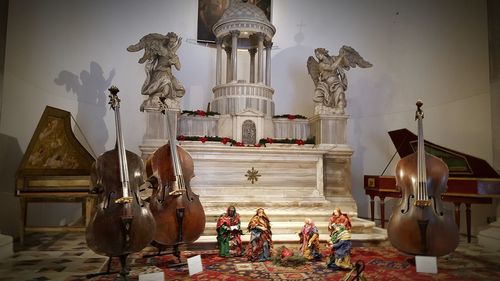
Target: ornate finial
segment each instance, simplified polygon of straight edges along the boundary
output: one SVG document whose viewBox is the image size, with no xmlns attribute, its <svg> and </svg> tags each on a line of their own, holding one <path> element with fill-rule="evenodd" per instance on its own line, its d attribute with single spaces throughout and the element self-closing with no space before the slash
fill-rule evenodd
<svg viewBox="0 0 500 281">
<path fill-rule="evenodd" d="M 111 94 L 116 95 L 118 95 L 116 94 L 120 91 L 119 90 L 115 85 L 113 85 L 107 90 L 109 90 Z"/>
<path fill-rule="evenodd" d="M 115 86 L 113 85 L 108 89 L 110 93 L 109 96 L 110 100 L 108 104 L 110 104 L 113 109 L 119 108 L 120 104 L 120 100 L 117 95 L 117 94 L 119 91 L 119 89 Z"/>
<path fill-rule="evenodd" d="M 420 110 L 421 106 L 422 108 L 423 102 L 421 100 L 417 100 L 416 105 L 419 110 Z"/>
<path fill-rule="evenodd" d="M 421 108 L 423 104 L 424 103 L 420 100 L 417 100 L 416 104 L 417 108 L 417 110 L 415 116 L 415 120 L 420 119 L 418 118 L 423 118 L 424 116 L 423 112 Z"/>
</svg>

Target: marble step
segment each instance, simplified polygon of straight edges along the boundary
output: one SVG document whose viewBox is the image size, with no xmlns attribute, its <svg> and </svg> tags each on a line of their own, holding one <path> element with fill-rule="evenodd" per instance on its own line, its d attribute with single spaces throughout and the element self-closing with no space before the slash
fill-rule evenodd
<svg viewBox="0 0 500 281">
<path fill-rule="evenodd" d="M 311 202 L 302 201 L 296 202 L 290 202 L 290 201 L 266 203 L 246 202 L 237 202 L 239 203 L 226 202 L 222 203 L 218 202 L 203 202 L 204 211 L 208 221 L 214 221 L 223 213 L 224 213 L 229 205 L 234 205 L 242 221 L 248 221 L 256 212 L 257 208 L 262 207 L 268 216 L 272 221 L 299 221 L 303 222 L 305 218 L 310 218 L 316 221 L 328 221 L 334 208 L 331 202 L 327 201 L 317 201 Z M 357 212 L 346 212 L 351 217 L 357 217 Z"/>
<path fill-rule="evenodd" d="M 387 233 L 382 231 L 381 232 L 373 233 L 358 234 L 354 233 L 351 236 L 353 241 L 371 241 L 378 240 L 382 241 L 387 239 Z M 299 242 L 298 234 L 273 234 L 272 236 L 273 242 Z M 195 241 L 195 243 L 216 243 L 216 235 L 204 235 Z M 331 238 L 327 235 L 320 236 L 320 242 L 326 242 Z M 251 235 L 241 235 L 242 242 L 248 242 Z"/>
<path fill-rule="evenodd" d="M 271 221 L 272 230 L 274 234 L 294 234 L 300 231 L 305 222 L 302 221 Z M 358 234 L 368 233 L 372 233 L 372 230 L 375 226 L 374 222 L 352 218 L 352 232 Z M 216 235 L 216 221 L 206 221 L 204 235 Z M 327 235 L 329 234 L 327 221 L 322 221 L 318 222 L 315 222 L 315 224 L 318 228 L 320 235 Z M 241 227 L 244 233 L 247 233 L 246 226 L 248 225 L 248 221 L 242 220 Z"/>
<path fill-rule="evenodd" d="M 370 246 L 386 244 L 388 243 L 386 230 L 384 229 L 377 228 L 377 230 L 372 233 L 351 233 L 351 240 L 355 246 Z M 274 247 L 276 248 L 282 245 L 290 246 L 290 245 L 298 247 L 299 243 L 299 238 L 297 234 L 273 234 L 272 236 Z M 199 248 L 206 248 L 204 249 L 212 248 L 212 249 L 217 247 L 216 235 L 202 235 L 199 239 L 194 242 L 192 246 Z M 325 248 L 330 238 L 328 235 L 320 235 L 320 241 Z M 241 236 L 243 244 L 247 244 L 251 235 L 246 234 Z"/>
</svg>

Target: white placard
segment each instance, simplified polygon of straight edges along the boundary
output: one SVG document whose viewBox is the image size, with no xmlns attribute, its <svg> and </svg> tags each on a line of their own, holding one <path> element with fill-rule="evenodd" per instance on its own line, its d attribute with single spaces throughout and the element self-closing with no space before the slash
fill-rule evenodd
<svg viewBox="0 0 500 281">
<path fill-rule="evenodd" d="M 436 274 L 438 273 L 437 264 L 437 258 L 434 256 L 415 256 L 416 272 L 428 273 L 432 273 Z"/>
<path fill-rule="evenodd" d="M 139 275 L 138 281 L 164 281 L 164 272 L 162 271 L 163 272 L 148 273 Z"/>
<path fill-rule="evenodd" d="M 202 261 L 201 260 L 201 256 L 199 255 L 195 256 L 194 256 L 187 259 L 189 274 L 191 276 L 198 273 L 203 271 Z"/>
</svg>

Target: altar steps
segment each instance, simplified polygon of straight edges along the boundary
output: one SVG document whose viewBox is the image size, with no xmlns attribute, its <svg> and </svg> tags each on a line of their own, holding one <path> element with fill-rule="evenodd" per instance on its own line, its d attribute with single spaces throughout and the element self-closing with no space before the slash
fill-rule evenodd
<svg viewBox="0 0 500 281">
<path fill-rule="evenodd" d="M 311 218 L 315 223 L 318 228 L 320 235 L 320 240 L 322 244 L 326 243 L 330 238 L 328 228 L 329 219 L 333 209 L 330 202 L 291 202 L 275 203 L 269 204 L 261 203 L 261 206 L 252 202 L 241 203 L 235 204 L 236 210 L 239 213 L 241 221 L 241 228 L 243 232 L 242 239 L 243 243 L 247 243 L 250 236 L 247 230 L 248 223 L 251 218 L 256 212 L 257 206 L 263 207 L 270 220 L 273 234 L 273 241 L 276 248 L 282 245 L 296 247 L 299 240 L 298 233 L 304 224 L 305 218 Z M 387 230 L 376 227 L 374 222 L 364 219 L 358 218 L 356 213 L 348 213 L 352 223 L 352 240 L 354 245 L 361 246 L 373 246 L 387 243 Z M 193 246 L 204 248 L 212 248 L 216 247 L 216 223 L 217 219 L 226 209 L 231 204 L 226 202 L 203 202 L 206 219 L 205 231 Z"/>
</svg>

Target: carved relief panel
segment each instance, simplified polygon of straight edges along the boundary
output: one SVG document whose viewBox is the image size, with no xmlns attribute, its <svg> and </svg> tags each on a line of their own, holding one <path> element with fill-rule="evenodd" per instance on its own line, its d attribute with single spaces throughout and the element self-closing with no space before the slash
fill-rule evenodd
<svg viewBox="0 0 500 281">
<path fill-rule="evenodd" d="M 256 123 L 250 120 L 245 120 L 242 125 L 242 143 L 246 145 L 251 145 L 256 144 Z"/>
</svg>

